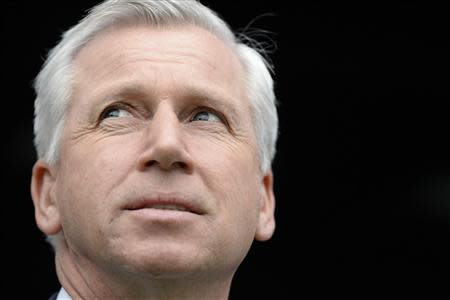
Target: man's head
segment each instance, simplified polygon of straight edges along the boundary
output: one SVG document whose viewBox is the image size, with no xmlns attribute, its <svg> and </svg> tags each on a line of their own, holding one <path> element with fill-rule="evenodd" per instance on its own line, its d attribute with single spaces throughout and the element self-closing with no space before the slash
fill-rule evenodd
<svg viewBox="0 0 450 300">
<path fill-rule="evenodd" d="M 208 9 L 194 1 L 107 1 L 93 10 L 85 20 L 65 34 L 63 41 L 53 50 L 37 80 L 35 133 L 39 159 L 33 170 L 32 191 L 38 225 L 46 235 L 59 235 L 57 245 L 72 255 L 83 268 L 96 269 L 97 277 L 114 274 L 109 280 L 137 282 L 148 280 L 147 276 L 167 279 L 186 278 L 228 282 L 250 247 L 253 239 L 268 240 L 274 231 L 274 201 L 270 163 L 274 155 L 277 121 L 272 81 L 263 60 L 257 52 L 237 42 L 225 24 Z"/>
</svg>

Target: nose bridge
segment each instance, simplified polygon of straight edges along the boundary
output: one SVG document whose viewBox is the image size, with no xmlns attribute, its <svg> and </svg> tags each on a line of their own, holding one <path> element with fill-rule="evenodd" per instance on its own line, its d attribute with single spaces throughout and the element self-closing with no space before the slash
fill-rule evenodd
<svg viewBox="0 0 450 300">
<path fill-rule="evenodd" d="M 168 101 L 161 101 L 158 105 L 156 110 L 147 128 L 145 140 L 145 149 L 139 160 L 139 165 L 141 170 L 145 170 L 153 166 L 158 166 L 165 170 L 170 170 L 176 168 L 180 168 L 189 173 L 192 172 L 192 162 L 189 153 L 186 148 L 185 141 L 183 140 L 182 125 L 174 108 Z"/>
<path fill-rule="evenodd" d="M 150 135 L 155 138 L 159 142 L 167 140 L 167 142 L 173 139 L 179 138 L 179 134 L 180 126 L 178 117 L 172 106 L 166 102 L 162 102 L 158 107 L 154 115 L 149 127 Z"/>
</svg>

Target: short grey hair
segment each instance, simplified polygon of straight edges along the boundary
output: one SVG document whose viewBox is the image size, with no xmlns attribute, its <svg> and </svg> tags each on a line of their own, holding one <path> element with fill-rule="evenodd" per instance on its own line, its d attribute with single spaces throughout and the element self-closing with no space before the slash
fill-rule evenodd
<svg viewBox="0 0 450 300">
<path fill-rule="evenodd" d="M 60 142 L 65 124 L 66 114 L 71 98 L 74 75 L 72 63 L 79 51 L 97 35 L 111 26 L 126 24 L 146 24 L 159 27 L 174 25 L 196 25 L 209 31 L 218 37 L 234 51 L 240 60 L 246 72 L 245 78 L 248 94 L 252 108 L 254 128 L 259 148 L 260 169 L 265 173 L 270 169 L 275 153 L 278 130 L 278 121 L 273 83 L 270 71 L 271 67 L 258 50 L 245 44 L 243 39 L 238 38 L 224 21 L 213 11 L 195 0 L 107 0 L 91 9 L 87 15 L 79 23 L 63 34 L 61 41 L 50 51 L 48 57 L 35 81 L 34 87 L 37 96 L 35 100 L 35 117 L 34 124 L 35 142 L 38 158 L 42 159 L 51 165 L 58 162 Z"/>
</svg>

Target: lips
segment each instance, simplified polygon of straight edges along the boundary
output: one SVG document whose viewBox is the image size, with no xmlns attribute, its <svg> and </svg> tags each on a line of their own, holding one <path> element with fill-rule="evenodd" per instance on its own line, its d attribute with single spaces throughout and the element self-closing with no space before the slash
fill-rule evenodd
<svg viewBox="0 0 450 300">
<path fill-rule="evenodd" d="M 201 206 L 193 200 L 186 197 L 181 196 L 165 195 L 160 194 L 147 197 L 142 197 L 135 200 L 129 201 L 124 205 L 124 210 L 130 210 L 130 211 L 146 209 L 153 209 L 173 211 L 178 211 L 192 213 L 202 215 L 205 213 Z"/>
</svg>

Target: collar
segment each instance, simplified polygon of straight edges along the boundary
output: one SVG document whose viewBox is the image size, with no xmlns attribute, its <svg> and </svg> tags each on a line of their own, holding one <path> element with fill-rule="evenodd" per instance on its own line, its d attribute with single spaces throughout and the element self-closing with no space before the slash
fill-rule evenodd
<svg viewBox="0 0 450 300">
<path fill-rule="evenodd" d="M 63 287 L 62 287 L 59 292 L 57 296 L 56 300 L 72 300 L 71 296 L 67 293 Z"/>
</svg>

